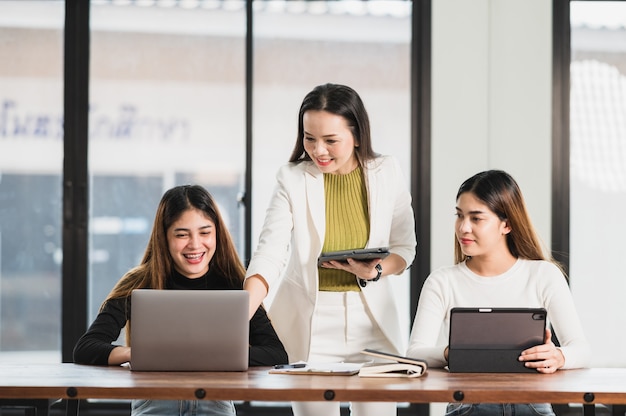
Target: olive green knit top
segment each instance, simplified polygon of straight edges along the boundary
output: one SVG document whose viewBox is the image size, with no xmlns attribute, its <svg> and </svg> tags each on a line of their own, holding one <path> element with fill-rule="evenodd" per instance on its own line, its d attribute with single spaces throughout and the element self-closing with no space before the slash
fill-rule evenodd
<svg viewBox="0 0 626 416">
<path fill-rule="evenodd" d="M 369 234 L 369 220 L 367 198 L 367 193 L 361 167 L 358 167 L 348 174 L 332 174 L 324 173 L 324 181 L 326 212 L 326 232 L 322 251 L 326 252 L 359 248 L 364 248 L 368 240 Z M 342 270 L 324 268 L 319 267 L 319 291 L 359 291 L 360 287 L 356 281 L 355 275 Z"/>
</svg>

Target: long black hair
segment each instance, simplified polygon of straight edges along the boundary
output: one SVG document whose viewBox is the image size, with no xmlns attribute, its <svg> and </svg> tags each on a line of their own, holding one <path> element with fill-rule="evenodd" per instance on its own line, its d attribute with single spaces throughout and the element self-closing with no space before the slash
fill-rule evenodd
<svg viewBox="0 0 626 416">
<path fill-rule="evenodd" d="M 343 117 L 351 130 L 356 144 L 355 153 L 360 164 L 364 161 L 375 158 L 377 154 L 372 150 L 369 116 L 361 99 L 356 90 L 344 85 L 328 83 L 316 87 L 306 95 L 301 105 L 298 117 L 298 131 L 295 145 L 290 158 L 288 162 L 300 162 L 306 160 L 311 160 L 304 147 L 304 135 L 303 116 L 308 111 L 325 111 Z"/>
</svg>

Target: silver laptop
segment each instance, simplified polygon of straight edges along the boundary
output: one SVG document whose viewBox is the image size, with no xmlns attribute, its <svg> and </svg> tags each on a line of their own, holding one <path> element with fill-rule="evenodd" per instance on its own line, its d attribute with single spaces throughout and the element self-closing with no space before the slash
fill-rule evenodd
<svg viewBox="0 0 626 416">
<path fill-rule="evenodd" d="M 448 367 L 450 372 L 536 372 L 535 369 L 525 367 L 523 362 L 517 360 L 522 351 L 533 346 L 544 343 L 547 314 L 545 309 L 541 308 L 451 308 L 448 359 Z"/>
<path fill-rule="evenodd" d="M 248 292 L 244 290 L 161 290 L 137 289 L 132 292 L 131 319 L 131 359 L 130 368 L 134 371 L 245 371 L 248 367 L 249 345 Z"/>
</svg>

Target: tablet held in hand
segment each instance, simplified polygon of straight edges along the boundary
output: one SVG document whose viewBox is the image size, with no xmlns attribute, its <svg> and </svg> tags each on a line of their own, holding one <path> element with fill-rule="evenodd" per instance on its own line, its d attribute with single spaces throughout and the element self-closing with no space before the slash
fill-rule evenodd
<svg viewBox="0 0 626 416">
<path fill-rule="evenodd" d="M 318 259 L 318 266 L 321 266 L 322 263 L 334 260 L 346 262 L 349 257 L 355 260 L 362 260 L 383 259 L 389 255 L 390 253 L 387 247 L 378 247 L 374 248 L 354 249 L 330 252 L 322 252 Z"/>
</svg>

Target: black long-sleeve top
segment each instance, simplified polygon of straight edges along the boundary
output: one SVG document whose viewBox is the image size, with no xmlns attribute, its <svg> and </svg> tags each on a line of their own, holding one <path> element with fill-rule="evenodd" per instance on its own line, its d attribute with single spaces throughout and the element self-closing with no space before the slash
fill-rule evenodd
<svg viewBox="0 0 626 416">
<path fill-rule="evenodd" d="M 110 353 L 117 345 L 113 344 L 130 318 L 131 305 L 130 297 L 113 299 L 107 301 L 85 334 L 79 339 L 74 348 L 73 355 L 75 363 L 95 365 L 107 365 Z M 260 307 L 250 321 L 249 338 L 249 366 L 265 366 L 288 363 L 288 358 L 282 343 L 278 337 L 264 309 Z M 166 289 L 175 290 L 225 290 L 242 289 L 233 287 L 225 277 L 218 274 L 210 269 L 208 273 L 198 279 L 190 279 L 175 271 L 166 283 Z"/>
</svg>

